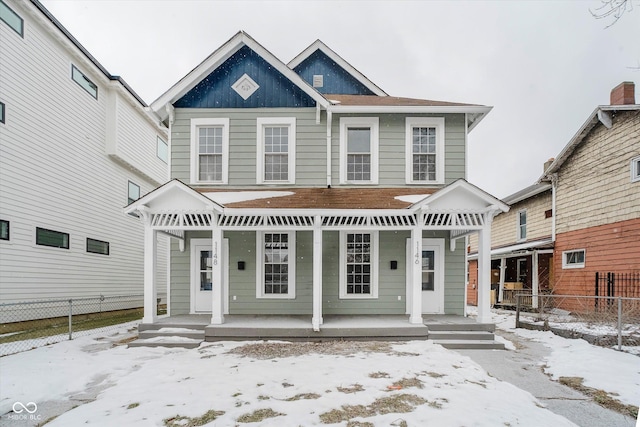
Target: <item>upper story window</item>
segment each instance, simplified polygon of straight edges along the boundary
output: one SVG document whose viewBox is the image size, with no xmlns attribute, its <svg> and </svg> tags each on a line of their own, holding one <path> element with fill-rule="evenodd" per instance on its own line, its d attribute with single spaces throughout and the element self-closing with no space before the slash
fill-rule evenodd
<svg viewBox="0 0 640 427">
<path fill-rule="evenodd" d="M 0 240 L 10 240 L 10 222 L 7 220 L 0 220 Z"/>
<path fill-rule="evenodd" d="M 126 203 L 130 204 L 134 202 L 140 198 L 140 186 L 130 181 L 128 181 L 128 202 Z"/>
<path fill-rule="evenodd" d="M 378 261 L 377 257 L 378 247 L 378 232 L 360 233 L 356 233 L 340 232 L 340 298 L 344 299 L 355 298 L 378 298 Z"/>
<path fill-rule="evenodd" d="M 98 86 L 94 83 L 73 65 L 72 66 L 72 71 L 71 75 L 73 80 L 77 83 L 86 91 L 95 98 L 98 99 Z"/>
<path fill-rule="evenodd" d="M 418 184 L 423 183 L 444 184 L 444 118 L 438 117 L 421 118 L 417 117 L 407 117 L 405 133 L 406 143 L 406 182 L 409 184 L 414 183 Z"/>
<path fill-rule="evenodd" d="M 109 255 L 109 242 L 88 238 L 86 240 L 86 252 L 104 255 Z"/>
<path fill-rule="evenodd" d="M 61 232 L 37 227 L 36 230 L 36 244 L 38 245 L 69 249 L 69 234 Z"/>
<path fill-rule="evenodd" d="M 564 251 L 562 254 L 562 269 L 580 268 L 584 268 L 585 266 L 586 251 L 583 249 L 578 250 Z"/>
<path fill-rule="evenodd" d="M 0 121 L 1 123 L 5 123 L 5 104 L 1 102 L 0 103 Z"/>
<path fill-rule="evenodd" d="M 0 0 L 0 19 L 3 21 L 17 33 L 22 37 L 24 37 L 24 22 L 22 18 L 10 8 L 6 5 L 4 1 Z"/>
<path fill-rule="evenodd" d="M 376 117 L 344 117 L 340 119 L 340 183 L 365 184 L 378 184 L 378 155 L 379 133 L 379 119 Z"/>
<path fill-rule="evenodd" d="M 295 117 L 281 117 L 277 118 L 257 118 L 257 183 L 287 183 L 291 184 L 295 183 L 295 155 L 296 133 L 296 121 Z"/>
<path fill-rule="evenodd" d="M 527 210 L 520 210 L 517 214 L 517 218 L 518 222 L 517 227 L 517 240 L 520 241 L 526 240 L 527 236 Z"/>
<path fill-rule="evenodd" d="M 257 295 L 258 298 L 295 298 L 295 279 L 296 251 L 295 232 L 280 232 L 276 233 L 266 232 L 257 232 L 257 241 Z"/>
<path fill-rule="evenodd" d="M 228 161 L 229 139 L 229 118 L 204 118 L 200 119 L 191 119 L 191 183 L 224 184 L 228 183 Z"/>
<path fill-rule="evenodd" d="M 162 139 L 162 138 L 158 136 L 157 139 L 157 147 L 156 154 L 157 152 L 157 157 L 163 161 L 163 162 L 168 163 L 168 146 L 167 142 Z"/>
<path fill-rule="evenodd" d="M 637 157 L 631 160 L 631 182 L 636 182 L 640 181 L 640 157 Z"/>
</svg>

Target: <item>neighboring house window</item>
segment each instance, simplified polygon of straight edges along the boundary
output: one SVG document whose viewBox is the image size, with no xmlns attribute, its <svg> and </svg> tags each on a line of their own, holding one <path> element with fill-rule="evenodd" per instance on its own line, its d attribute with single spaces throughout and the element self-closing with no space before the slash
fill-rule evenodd
<svg viewBox="0 0 640 427">
<path fill-rule="evenodd" d="M 631 180 L 632 182 L 636 182 L 640 181 L 640 157 L 638 157 L 631 160 Z"/>
<path fill-rule="evenodd" d="M 17 33 L 22 37 L 24 37 L 24 23 L 23 19 L 10 8 L 6 5 L 4 1 L 0 0 L 0 19 L 3 21 Z"/>
<path fill-rule="evenodd" d="M 274 233 L 268 232 L 257 232 L 257 282 L 258 286 L 257 293 L 257 298 L 295 298 L 295 266 L 296 262 L 295 247 L 295 232 Z"/>
<path fill-rule="evenodd" d="M 72 66 L 72 71 L 71 75 L 73 80 L 77 83 L 86 91 L 95 98 L 97 99 L 98 95 L 98 86 L 94 83 L 73 65 Z"/>
<path fill-rule="evenodd" d="M 5 123 L 5 104 L 1 102 L 0 103 L 0 121 L 1 123 Z"/>
<path fill-rule="evenodd" d="M 585 268 L 585 260 L 586 256 L 584 248 L 579 250 L 565 251 L 562 254 L 562 265 L 563 269 L 578 268 Z"/>
<path fill-rule="evenodd" d="M 94 239 L 87 238 L 86 243 L 86 251 L 90 253 L 100 254 L 105 255 L 109 255 L 109 242 L 102 241 Z"/>
<path fill-rule="evenodd" d="M 168 143 L 158 136 L 157 139 L 157 157 L 163 161 L 163 162 L 168 163 Z"/>
<path fill-rule="evenodd" d="M 340 232 L 340 298 L 346 299 L 351 298 L 378 298 L 378 262 L 377 258 L 378 244 L 378 232 L 362 233 L 358 233 Z"/>
<path fill-rule="evenodd" d="M 0 220 L 0 240 L 10 240 L 10 222 L 7 220 Z"/>
<path fill-rule="evenodd" d="M 424 118 L 408 117 L 406 119 L 405 138 L 406 144 L 406 182 L 410 184 L 413 183 L 444 183 L 444 118 L 432 117 L 434 118 Z"/>
<path fill-rule="evenodd" d="M 36 227 L 36 244 L 38 245 L 69 249 L 69 234 L 52 230 Z"/>
<path fill-rule="evenodd" d="M 378 155 L 379 133 L 379 119 L 376 117 L 344 117 L 340 119 L 340 183 L 378 184 Z"/>
<path fill-rule="evenodd" d="M 527 214 L 526 210 L 520 210 L 517 215 L 518 221 L 518 227 L 517 240 L 520 241 L 526 240 L 527 234 Z"/>
<path fill-rule="evenodd" d="M 191 183 L 199 183 L 226 184 L 228 180 L 229 118 L 206 118 L 204 119 L 191 119 Z"/>
<path fill-rule="evenodd" d="M 283 117 L 279 118 L 257 118 L 257 183 L 270 183 L 274 182 L 295 184 L 295 155 L 296 133 L 296 119 L 293 117 Z"/>
<path fill-rule="evenodd" d="M 130 181 L 128 181 L 128 204 L 130 204 L 134 202 L 140 198 L 140 186 Z"/>
</svg>

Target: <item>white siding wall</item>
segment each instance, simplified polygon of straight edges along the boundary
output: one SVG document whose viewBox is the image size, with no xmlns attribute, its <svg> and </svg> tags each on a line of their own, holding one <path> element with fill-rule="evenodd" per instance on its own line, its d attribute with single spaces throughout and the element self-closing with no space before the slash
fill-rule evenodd
<svg viewBox="0 0 640 427">
<path fill-rule="evenodd" d="M 0 240 L 0 302 L 48 298 L 106 295 L 141 294 L 143 290 L 143 227 L 139 220 L 123 214 L 122 209 L 127 203 L 127 184 L 130 180 L 140 185 L 142 194 L 154 189 L 155 184 L 112 160 L 105 152 L 106 124 L 106 108 L 108 81 L 84 62 L 80 54 L 72 52 L 52 36 L 39 18 L 40 14 L 31 4 L 6 0 L 7 4 L 24 19 L 25 30 L 23 39 L 4 23 L 0 21 L 0 99 L 6 106 L 6 123 L 0 123 L 0 219 L 10 221 L 10 241 Z M 63 249 L 35 245 L 35 227 L 70 233 L 70 249 Z M 100 87 L 97 100 L 71 79 L 71 64 L 76 66 Z M 105 256 L 86 252 L 86 237 L 110 242 L 110 256 Z M 159 255 L 160 293 L 166 293 L 166 255 Z M 167 244 L 163 237 L 159 249 L 165 254 Z M 148 124 L 146 134 L 151 135 L 157 132 Z M 146 121 L 137 118 L 138 127 Z M 151 141 L 155 152 L 155 136 Z M 153 176 L 156 171 L 144 172 Z M 132 108 L 129 114 L 137 114 Z M 135 142 L 137 136 L 128 139 Z"/>
</svg>

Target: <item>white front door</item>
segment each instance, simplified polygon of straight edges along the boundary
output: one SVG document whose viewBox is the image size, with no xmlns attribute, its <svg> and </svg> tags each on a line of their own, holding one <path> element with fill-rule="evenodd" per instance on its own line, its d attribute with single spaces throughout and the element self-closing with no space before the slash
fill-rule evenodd
<svg viewBox="0 0 640 427">
<path fill-rule="evenodd" d="M 212 239 L 191 239 L 191 313 L 211 313 L 213 300 L 212 291 Z M 227 257 L 228 239 L 224 239 L 222 255 L 223 277 L 224 277 L 223 290 L 223 299 L 228 295 L 228 264 L 226 260 Z M 228 301 L 225 300 L 224 310 L 225 314 L 228 313 Z"/>
<path fill-rule="evenodd" d="M 421 286 L 422 288 L 422 309 L 423 313 L 436 314 L 444 313 L 444 240 L 440 239 L 423 239 L 422 246 Z"/>
</svg>

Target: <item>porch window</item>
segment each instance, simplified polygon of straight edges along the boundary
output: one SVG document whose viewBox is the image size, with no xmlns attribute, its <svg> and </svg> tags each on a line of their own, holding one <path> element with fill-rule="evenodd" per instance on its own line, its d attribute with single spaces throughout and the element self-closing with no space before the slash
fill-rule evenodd
<svg viewBox="0 0 640 427">
<path fill-rule="evenodd" d="M 228 156 L 229 134 L 229 118 L 208 118 L 204 119 L 191 119 L 191 183 L 226 184 L 228 179 Z"/>
<path fill-rule="evenodd" d="M 280 118 L 257 118 L 257 183 L 295 183 L 295 151 L 296 129 L 296 121 L 295 117 L 284 117 Z"/>
<path fill-rule="evenodd" d="M 527 234 L 527 210 L 519 210 L 517 217 L 518 222 L 517 227 L 517 240 L 522 241 L 526 240 Z"/>
<path fill-rule="evenodd" d="M 406 181 L 408 184 L 415 183 L 444 183 L 444 118 L 431 117 L 427 118 L 407 117 L 406 122 L 405 134 L 406 142 Z"/>
<path fill-rule="evenodd" d="M 579 249 L 580 250 L 563 251 L 562 256 L 562 269 L 585 268 L 586 251 L 583 249 Z"/>
<path fill-rule="evenodd" d="M 378 294 L 378 282 L 377 277 L 378 265 L 377 256 L 378 236 L 378 232 L 366 233 L 353 233 L 341 232 L 340 237 L 341 256 L 340 273 L 340 298 L 377 298 Z"/>
<path fill-rule="evenodd" d="M 263 233 L 258 233 L 257 241 L 258 249 L 258 279 L 259 289 L 257 289 L 257 298 L 295 298 L 295 232 L 275 233 L 265 232 Z"/>
<path fill-rule="evenodd" d="M 377 117 L 349 117 L 340 119 L 340 158 L 341 162 L 340 175 L 340 179 L 341 183 L 378 184 L 378 155 L 379 121 Z"/>
</svg>

